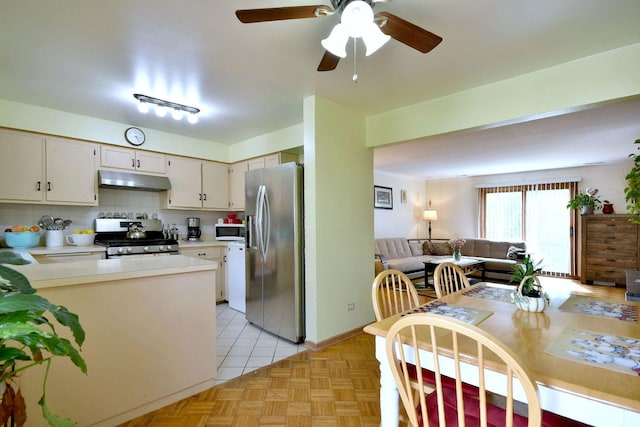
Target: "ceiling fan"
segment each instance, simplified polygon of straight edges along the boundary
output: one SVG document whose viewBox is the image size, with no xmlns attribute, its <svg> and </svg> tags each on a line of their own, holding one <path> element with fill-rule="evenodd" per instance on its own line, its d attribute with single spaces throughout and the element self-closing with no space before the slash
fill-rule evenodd
<svg viewBox="0 0 640 427">
<path fill-rule="evenodd" d="M 411 23 L 388 12 L 379 12 L 373 16 L 372 9 L 376 3 L 392 0 L 331 0 L 331 6 L 323 5 L 315 5 L 254 9 L 236 10 L 236 16 L 243 23 L 252 23 L 293 19 L 316 18 L 340 14 L 342 23 L 336 25 L 329 36 L 322 41 L 325 52 L 318 66 L 317 71 L 330 71 L 336 68 L 341 57 L 347 56 L 344 47 L 350 37 L 356 38 L 362 37 L 367 48 L 368 56 L 380 47 L 390 38 L 394 39 L 423 53 L 429 52 L 442 41 L 441 37 Z M 351 27 L 353 23 L 363 25 L 363 27 Z"/>
</svg>

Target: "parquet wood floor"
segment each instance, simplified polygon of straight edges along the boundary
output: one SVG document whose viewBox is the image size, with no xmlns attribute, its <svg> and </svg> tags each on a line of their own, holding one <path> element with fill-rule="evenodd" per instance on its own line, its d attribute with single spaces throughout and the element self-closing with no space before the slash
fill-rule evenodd
<svg viewBox="0 0 640 427">
<path fill-rule="evenodd" d="M 375 357 L 374 337 L 367 334 L 361 334 L 320 351 L 308 350 L 216 386 L 206 391 L 125 423 L 119 427 L 279 426 L 335 426 L 356 427 L 379 426 L 380 420 L 379 397 L 379 365 Z"/>
</svg>

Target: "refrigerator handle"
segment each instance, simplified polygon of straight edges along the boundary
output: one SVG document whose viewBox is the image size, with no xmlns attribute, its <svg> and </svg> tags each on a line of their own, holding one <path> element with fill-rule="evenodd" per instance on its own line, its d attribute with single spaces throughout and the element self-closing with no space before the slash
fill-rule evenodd
<svg viewBox="0 0 640 427">
<path fill-rule="evenodd" d="M 271 226 L 270 225 L 270 208 L 268 195 L 265 187 L 263 194 L 264 204 L 263 202 L 263 207 L 265 218 L 264 217 L 263 244 L 263 257 L 265 263 L 267 258 L 269 248 L 270 230 Z"/>
<path fill-rule="evenodd" d="M 264 252 L 264 231 L 263 227 L 264 215 L 263 209 L 264 201 L 264 192 L 265 188 L 264 185 L 260 185 L 257 192 L 256 201 L 256 208 L 255 229 L 256 231 L 255 236 L 257 248 L 260 253 L 260 255 L 263 260 L 265 259 Z"/>
<path fill-rule="evenodd" d="M 255 216 L 253 215 L 246 216 L 245 233 L 246 243 L 246 247 L 250 249 L 256 249 L 255 234 Z"/>
</svg>

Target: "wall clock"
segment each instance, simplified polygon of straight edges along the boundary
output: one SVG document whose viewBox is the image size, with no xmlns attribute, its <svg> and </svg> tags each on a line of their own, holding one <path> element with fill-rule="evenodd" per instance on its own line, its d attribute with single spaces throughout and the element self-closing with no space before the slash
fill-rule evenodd
<svg viewBox="0 0 640 427">
<path fill-rule="evenodd" d="M 125 130 L 125 139 L 131 144 L 135 146 L 141 146 L 145 141 L 145 136 L 144 132 L 140 129 L 136 127 L 131 127 Z"/>
</svg>

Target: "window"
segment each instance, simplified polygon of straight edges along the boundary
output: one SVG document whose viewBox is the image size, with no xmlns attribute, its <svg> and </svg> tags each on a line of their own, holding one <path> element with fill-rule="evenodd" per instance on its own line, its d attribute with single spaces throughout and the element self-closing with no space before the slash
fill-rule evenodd
<svg viewBox="0 0 640 427">
<path fill-rule="evenodd" d="M 528 251 L 536 261 L 542 259 L 542 264 L 545 274 L 566 277 L 575 277 L 577 272 L 575 224 L 577 219 L 575 211 L 566 208 L 567 202 L 575 196 L 577 182 L 562 182 L 537 184 L 479 188 L 480 216 L 480 237 L 503 241 L 516 240 L 526 240 Z"/>
</svg>

